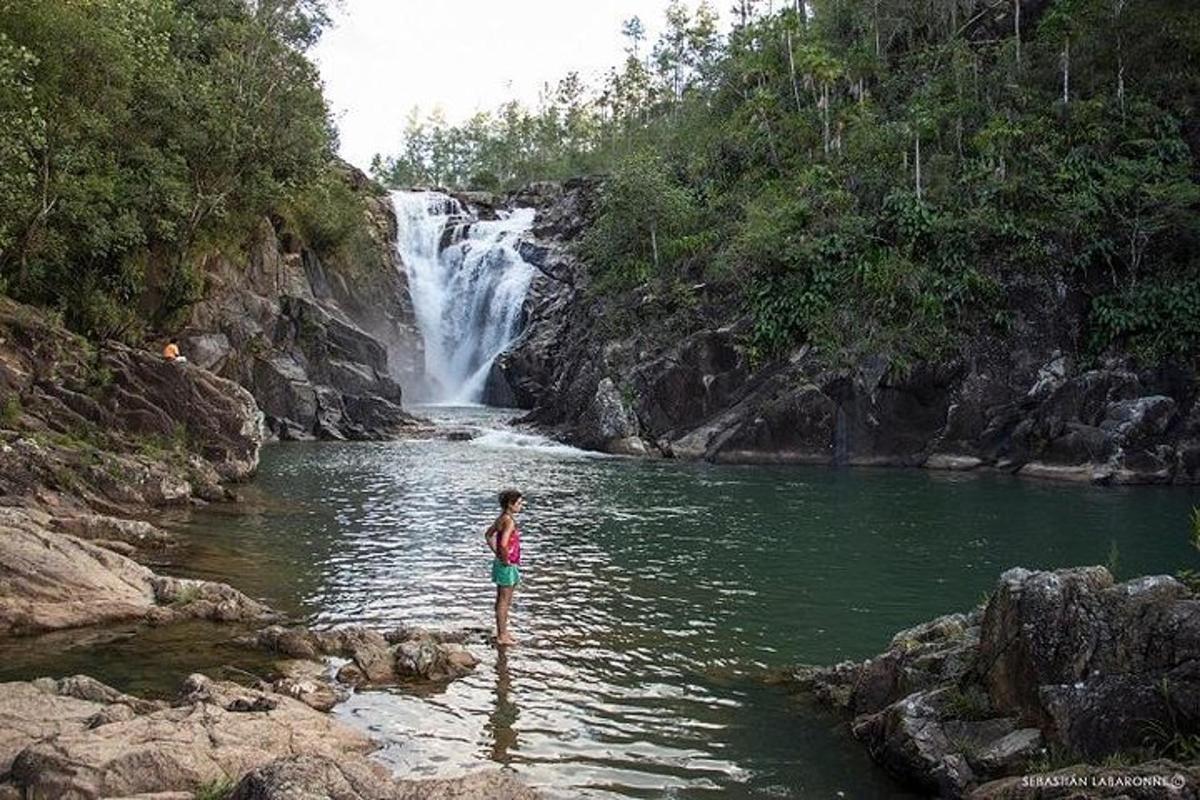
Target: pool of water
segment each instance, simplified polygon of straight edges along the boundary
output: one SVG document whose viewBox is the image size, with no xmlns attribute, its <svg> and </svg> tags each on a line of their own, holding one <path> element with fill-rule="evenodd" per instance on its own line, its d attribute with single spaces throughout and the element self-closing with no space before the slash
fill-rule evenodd
<svg viewBox="0 0 1200 800">
<path fill-rule="evenodd" d="M 1186 538 L 1187 516 L 1200 493 L 1188 488 L 1102 488 L 1029 482 L 1001 475 L 889 470 L 718 466 L 591 456 L 506 429 L 502 411 L 442 408 L 425 410 L 448 421 L 485 429 L 476 440 L 270 446 L 243 505 L 197 513 L 175 523 L 189 544 L 163 569 L 229 582 L 314 626 L 409 623 L 445 627 L 491 625 L 493 590 L 482 532 L 495 515 L 497 490 L 511 485 L 525 492 L 529 506 L 520 519 L 525 563 L 511 623 L 520 644 L 504 655 L 480 646 L 481 668 L 439 692 L 375 691 L 361 692 L 334 712 L 387 742 L 379 756 L 405 775 L 453 775 L 499 762 L 553 797 L 906 797 L 850 739 L 840 719 L 788 697 L 760 679 L 771 667 L 864 658 L 884 649 L 894 631 L 943 613 L 975 606 L 1005 568 L 1111 563 L 1122 577 L 1197 565 Z M 187 628 L 133 629 L 64 636 L 51 646 L 23 648 L 22 657 L 0 655 L 0 678 L 81 671 L 142 692 L 169 692 L 191 670 L 261 671 L 264 664 L 228 645 L 229 629 L 196 624 Z"/>
</svg>

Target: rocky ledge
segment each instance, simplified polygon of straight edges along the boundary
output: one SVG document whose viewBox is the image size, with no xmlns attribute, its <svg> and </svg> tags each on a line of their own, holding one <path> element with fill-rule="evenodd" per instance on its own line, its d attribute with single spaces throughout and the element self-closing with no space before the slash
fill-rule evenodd
<svg viewBox="0 0 1200 800">
<path fill-rule="evenodd" d="M 948 615 L 895 635 L 887 652 L 863 662 L 797 670 L 792 677 L 800 690 L 853 715 L 852 731 L 878 763 L 915 788 L 943 797 L 991 800 L 1000 798 L 1151 797 L 1200 795 L 1200 766 L 1196 759 L 1200 730 L 1200 599 L 1174 578 L 1158 575 L 1117 584 L 1103 567 L 1043 572 L 1014 569 L 1004 573 L 986 605 L 967 613 Z"/>
<path fill-rule="evenodd" d="M 272 616 L 266 607 L 226 585 L 160 576 L 131 558 L 169 544 L 172 538 L 151 523 L 136 518 L 166 506 L 228 499 L 227 483 L 249 477 L 256 470 L 263 438 L 262 416 L 248 391 L 197 366 L 166 363 L 156 355 L 111 343 L 100 347 L 70 333 L 47 314 L 0 297 L 0 636 L 27 634 L 129 619 L 160 623 L 176 619 L 259 620 Z"/>
<path fill-rule="evenodd" d="M 245 800 L 295 800 L 332 796 L 341 800 L 391 800 L 493 798 L 497 800 L 532 800 L 538 796 L 507 773 L 491 771 L 452 780 L 401 780 L 366 756 L 378 746 L 369 737 L 291 698 L 192 675 L 174 702 L 148 701 L 129 696 L 85 676 L 0 684 L 0 800 L 34 797 L 61 800 L 150 797 L 160 800 L 190 800 L 198 795 Z"/>
<path fill-rule="evenodd" d="M 269 619 L 275 616 L 267 607 L 225 584 L 163 576 L 109 547 L 52 529 L 53 517 L 37 510 L 0 507 L 0 636 L 21 635 L 134 619 L 160 624 L 181 619 L 203 619 L 226 622 Z M 103 530 L 104 518 L 72 517 L 72 525 L 86 519 Z"/>
</svg>

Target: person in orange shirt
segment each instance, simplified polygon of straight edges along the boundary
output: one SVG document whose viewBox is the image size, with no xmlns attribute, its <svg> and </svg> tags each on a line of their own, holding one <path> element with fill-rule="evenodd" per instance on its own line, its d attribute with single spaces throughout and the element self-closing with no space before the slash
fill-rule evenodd
<svg viewBox="0 0 1200 800">
<path fill-rule="evenodd" d="M 186 357 L 182 356 L 176 338 L 172 337 L 164 348 L 163 353 L 164 359 L 170 362 L 183 363 L 187 362 Z"/>
</svg>

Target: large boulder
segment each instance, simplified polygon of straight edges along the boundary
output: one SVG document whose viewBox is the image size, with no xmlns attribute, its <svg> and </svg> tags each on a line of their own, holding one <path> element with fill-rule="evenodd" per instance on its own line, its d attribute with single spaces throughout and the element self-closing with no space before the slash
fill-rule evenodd
<svg viewBox="0 0 1200 800">
<path fill-rule="evenodd" d="M 996 779 L 1028 772 L 1047 750 L 1094 762 L 1116 756 L 1126 758 L 1177 746 L 1200 733 L 1200 601 L 1182 583 L 1163 575 L 1116 583 L 1103 567 L 1049 571 L 1010 570 L 1004 573 L 983 612 L 947 616 L 897 635 L 886 653 L 865 662 L 799 670 L 795 676 L 799 687 L 819 699 L 855 713 L 853 731 L 877 761 L 909 783 L 944 797 L 1008 797 L 1111 796 L 1038 793 L 1030 788 L 1061 788 L 1063 782 L 1042 784 Z M 1158 763 L 1137 768 L 1161 783 L 1163 770 Z M 1195 776 L 1183 770 L 1187 786 L 1194 786 Z"/>
<path fill-rule="evenodd" d="M 1060 741 L 1078 754 L 1096 758 L 1145 744 L 1154 730 L 1200 730 L 1200 602 L 1181 583 L 1167 576 L 1148 577 L 1115 585 L 1107 569 L 1093 568 L 1039 572 L 1016 569 L 1005 572 L 989 605 L 982 625 L 978 669 L 996 708 L 1026 715 L 1053 730 Z"/>
<path fill-rule="evenodd" d="M 0 635 L 26 634 L 128 619 L 144 619 L 160 623 L 188 617 L 225 621 L 269 618 L 272 614 L 268 608 L 224 584 L 160 576 L 127 557 L 74 536 L 49 530 L 50 518 L 45 514 L 25 509 L 0 507 Z"/>
</svg>

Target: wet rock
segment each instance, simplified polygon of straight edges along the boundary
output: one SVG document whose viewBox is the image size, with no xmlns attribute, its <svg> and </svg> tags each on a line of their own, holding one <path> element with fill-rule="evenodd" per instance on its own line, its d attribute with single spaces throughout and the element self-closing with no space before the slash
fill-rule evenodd
<svg viewBox="0 0 1200 800">
<path fill-rule="evenodd" d="M 416 640 L 402 642 L 396 645 L 394 653 L 394 672 L 399 679 L 415 679 L 438 683 L 449 681 L 470 673 L 480 661 L 461 645 Z"/>
<path fill-rule="evenodd" d="M 165 546 L 173 541 L 172 537 L 160 528 L 141 520 L 124 519 L 107 515 L 91 514 L 82 514 L 74 516 L 53 518 L 54 529 L 88 540 L 105 540 L 125 543 L 139 549 L 157 549 Z"/>
<path fill-rule="evenodd" d="M 590 403 L 584 411 L 580 421 L 580 436 L 585 445 L 604 450 L 612 442 L 636 437 L 639 430 L 637 420 L 627 406 L 614 381 L 606 376 L 598 384 Z"/>
<path fill-rule="evenodd" d="M 349 697 L 349 691 L 333 682 L 323 664 L 301 659 L 277 662 L 275 668 L 281 672 L 282 676 L 258 688 L 294 698 L 319 711 L 329 712 L 335 706 Z"/>
<path fill-rule="evenodd" d="M 979 639 L 980 609 L 970 614 L 947 615 L 896 634 L 887 652 L 861 663 L 846 662 L 830 667 L 808 667 L 797 670 L 792 677 L 799 688 L 812 693 L 825 702 L 858 714 L 877 712 L 914 692 L 956 683 L 964 677 L 973 664 Z"/>
<path fill-rule="evenodd" d="M 880 711 L 856 720 L 853 729 L 855 737 L 863 741 L 874 759 L 892 772 L 909 777 L 910 781 L 940 796 L 961 796 L 967 788 L 976 782 L 976 777 L 962 751 L 967 742 L 952 740 L 942 722 L 949 690 L 941 688 L 912 694 Z"/>
<path fill-rule="evenodd" d="M 301 659 L 315 659 L 321 656 L 334 656 L 349 659 L 336 673 L 337 682 L 354 686 L 385 685 L 415 681 L 445 683 L 469 673 L 479 662 L 462 644 L 466 642 L 480 642 L 486 632 L 474 629 L 446 632 L 413 627 L 399 627 L 385 633 L 357 626 L 322 631 L 272 626 L 260 631 L 244 643 Z"/>
</svg>

